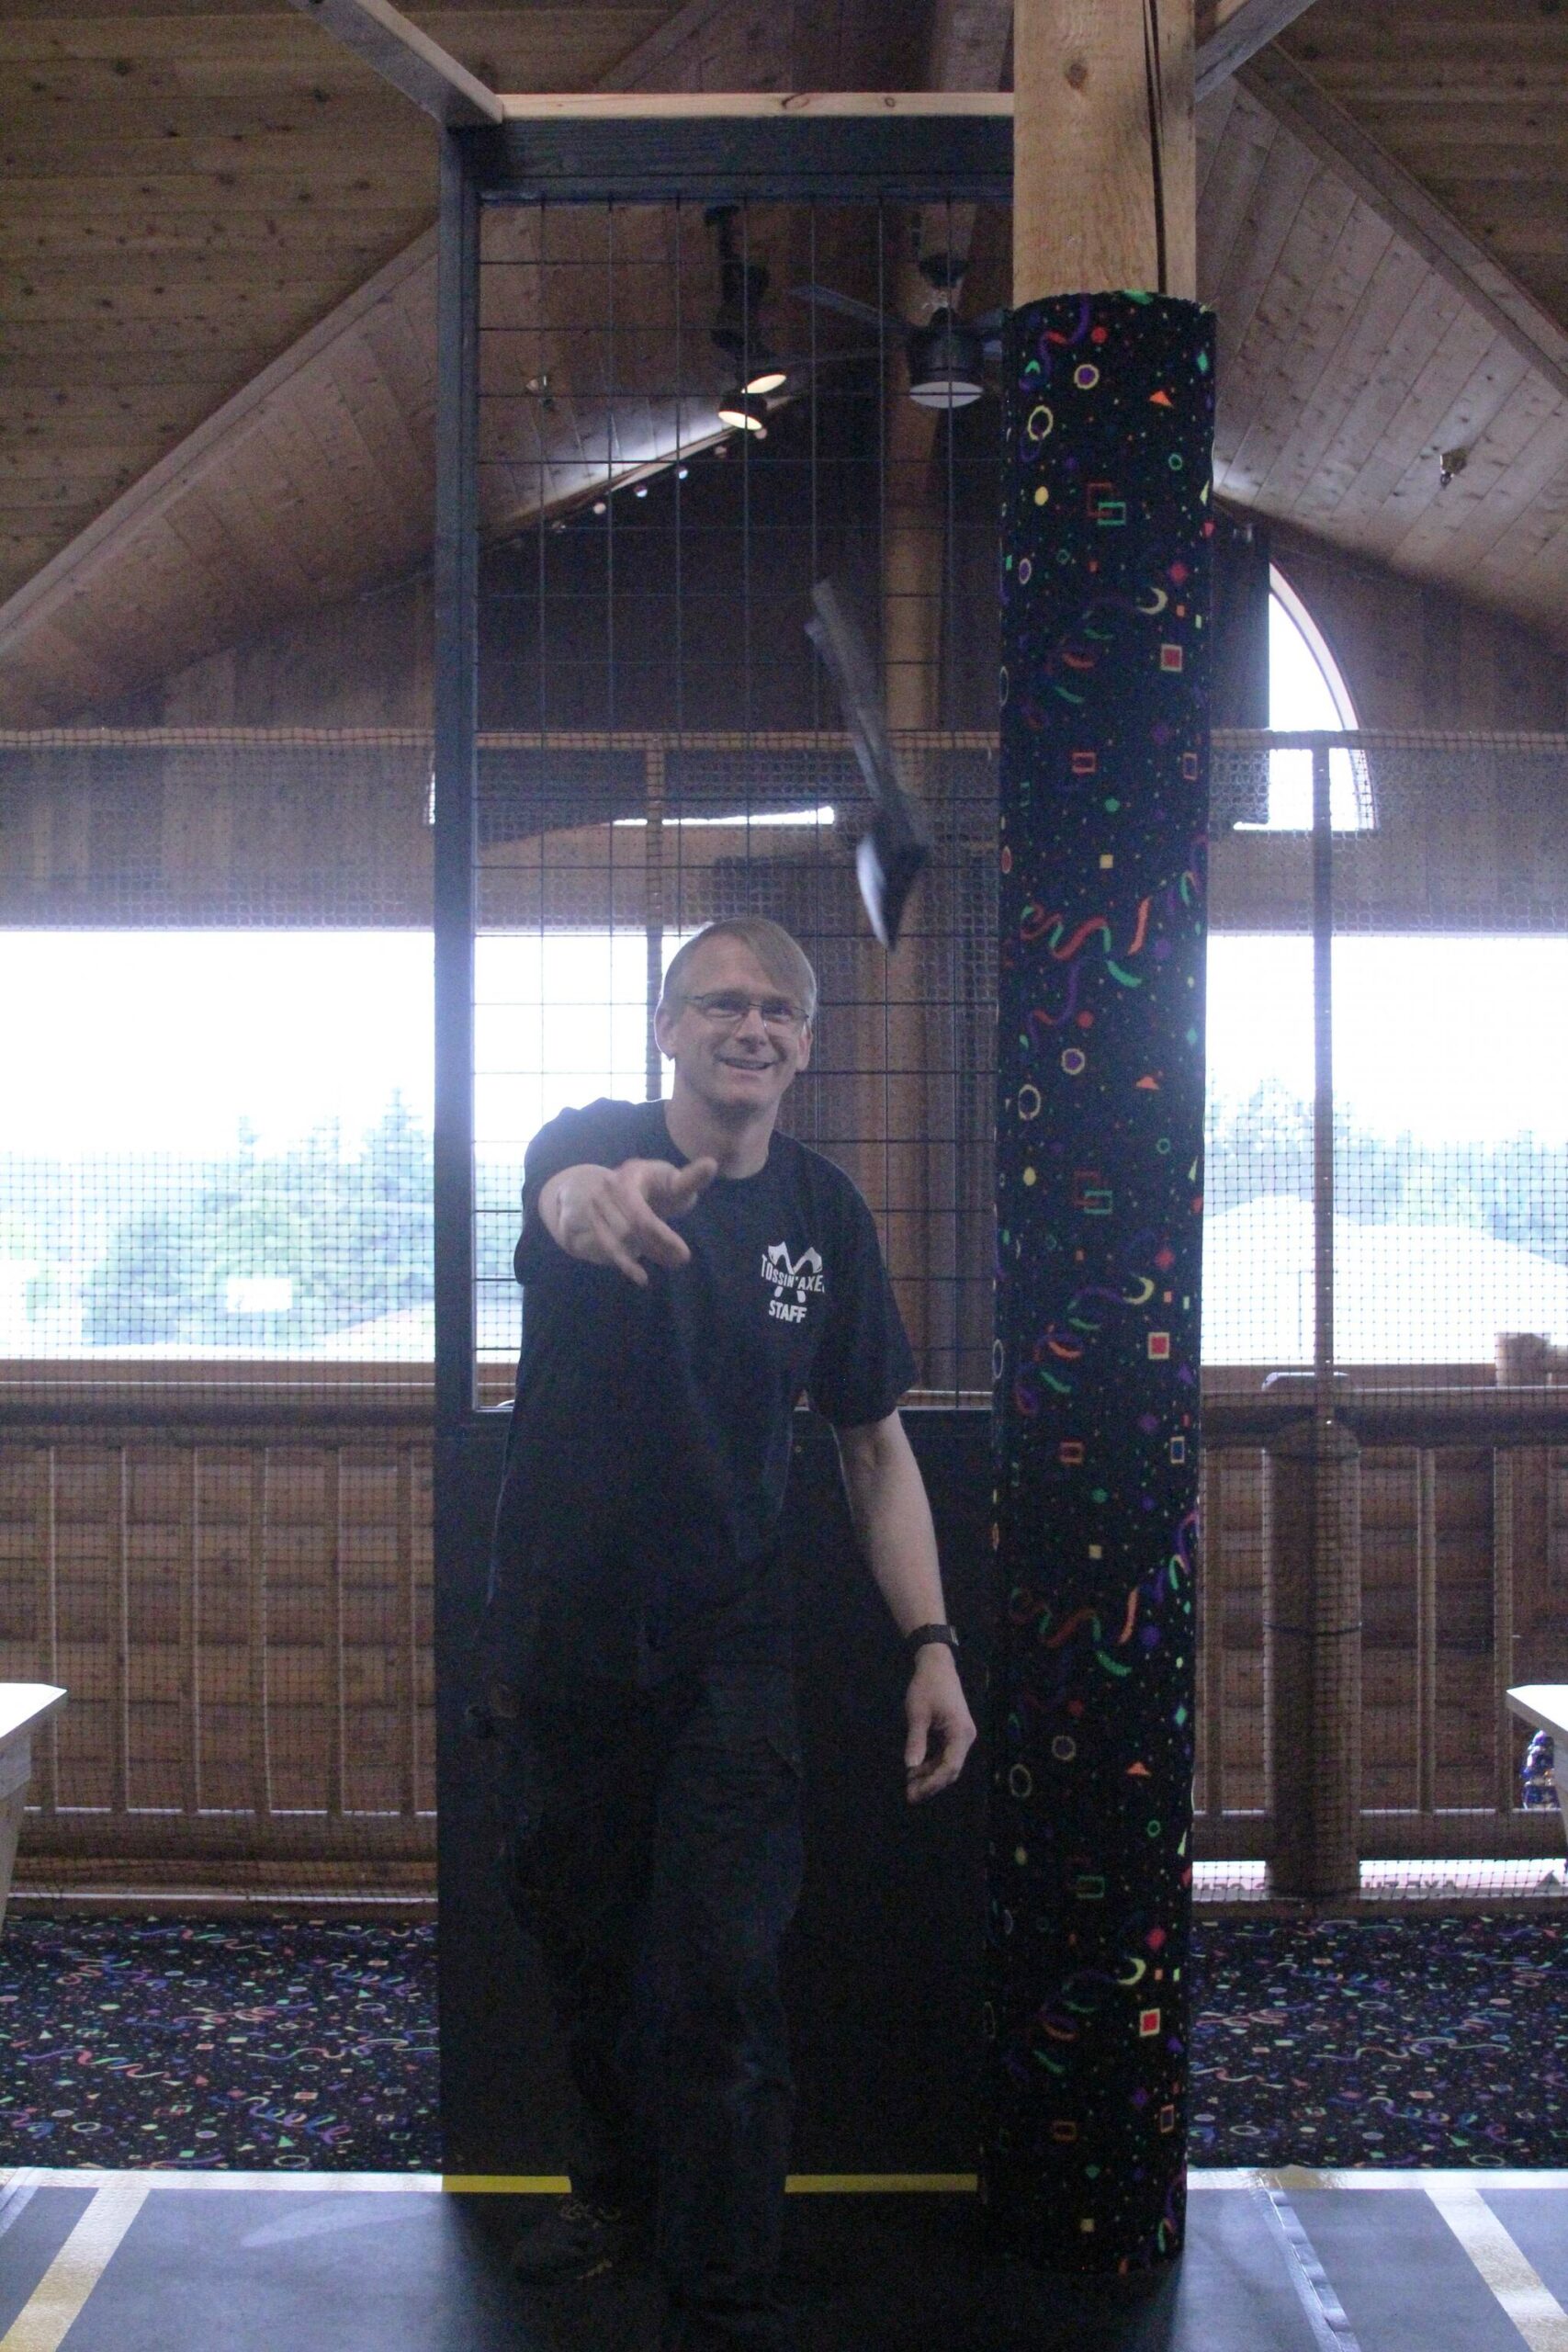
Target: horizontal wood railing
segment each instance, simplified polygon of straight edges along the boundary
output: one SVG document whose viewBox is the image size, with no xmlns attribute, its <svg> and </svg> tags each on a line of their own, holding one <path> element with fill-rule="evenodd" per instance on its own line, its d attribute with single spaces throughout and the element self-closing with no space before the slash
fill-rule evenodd
<svg viewBox="0 0 1568 2352">
<path fill-rule="evenodd" d="M 307 1382 L 285 1365 L 223 1374 L 118 1366 L 112 1379 L 39 1367 L 0 1385 L 0 1679 L 64 1683 L 72 1702 L 41 1741 L 24 1843 L 25 1869 L 199 1862 L 226 1877 L 336 1871 L 367 1883 L 433 1863 L 434 1809 L 429 1379 L 419 1368 L 325 1370 Z M 1287 1882 L 1304 1850 L 1278 1792 L 1338 1790 L 1364 1860 L 1551 1855 L 1562 1851 L 1558 1815 L 1525 1814 L 1517 1804 L 1519 1739 L 1501 1699 L 1510 1682 L 1568 1679 L 1568 1388 L 1379 1382 L 1337 1396 L 1337 1417 L 1352 1437 L 1354 1560 L 1336 1566 L 1358 1596 L 1355 1676 L 1298 1688 L 1308 1651 L 1276 1602 L 1292 1543 L 1287 1441 L 1311 1424 L 1311 1401 L 1285 1380 L 1267 1388 L 1222 1374 L 1205 1385 L 1195 1853 L 1209 1860 L 1266 1860 Z"/>
<path fill-rule="evenodd" d="M 1555 1813 L 1525 1813 L 1517 1800 L 1521 1736 L 1503 1704 L 1510 1683 L 1568 1674 L 1568 1388 L 1382 1379 L 1362 1386 L 1341 1380 L 1334 1403 L 1339 1453 L 1314 1445 L 1310 1383 L 1204 1399 L 1196 1855 L 1207 1860 L 1267 1860 L 1279 1892 L 1327 1894 L 1337 1875 L 1321 1849 L 1336 1812 L 1341 1824 L 1339 1888 L 1359 1860 L 1560 1857 L 1563 1833 Z M 1308 1562 L 1315 1477 L 1319 1510 L 1333 1513 L 1332 1592 L 1314 1592 L 1305 1566 L 1323 1583 L 1324 1561 Z M 1311 1623 L 1314 1598 L 1331 1603 Z"/>
<path fill-rule="evenodd" d="M 392 1393 L 348 1399 L 296 1394 L 156 1403 L 145 1390 L 19 1408 L 13 1401 L 0 1433 L 0 1677 L 54 1679 L 70 1689 L 70 1703 L 41 1741 L 23 1854 L 38 1857 L 349 1865 L 426 1864 L 434 1855 L 434 1805 L 429 1415 Z"/>
</svg>

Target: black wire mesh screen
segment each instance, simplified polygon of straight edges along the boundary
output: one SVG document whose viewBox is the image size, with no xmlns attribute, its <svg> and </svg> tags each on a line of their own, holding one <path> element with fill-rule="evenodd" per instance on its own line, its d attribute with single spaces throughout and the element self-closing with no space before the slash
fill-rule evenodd
<svg viewBox="0 0 1568 2352">
<path fill-rule="evenodd" d="M 1324 1894 L 1334 1878 L 1374 1890 L 1526 1892 L 1562 1883 L 1562 1822 L 1537 1774 L 1520 1777 L 1529 1729 L 1508 1709 L 1507 1690 L 1568 1674 L 1562 1600 L 1568 1555 L 1568 1123 L 1556 1074 L 1568 1068 L 1568 739 L 1409 733 L 1325 739 L 1229 738 L 1216 755 L 1205 1285 L 1205 1563 L 1199 1850 L 1269 1862 L 1279 1891 Z"/>
<path fill-rule="evenodd" d="M 780 206 L 505 207 L 483 216 L 480 277 L 480 506 L 493 537 L 482 574 L 476 1039 L 477 1328 L 480 1395 L 501 1394 L 517 1347 L 520 1305 L 511 1272 L 523 1154 L 531 1133 L 566 1103 L 661 1091 L 650 1012 L 664 966 L 682 940 L 718 915 L 763 911 L 798 936 L 822 984 L 812 1066 L 784 1105 L 784 1125 L 847 1168 L 876 1214 L 928 1398 L 979 1399 L 989 1385 L 989 944 L 993 881 L 997 422 L 994 398 L 940 413 L 907 398 L 903 318 L 932 307 L 916 256 L 960 247 L 953 209 Z M 894 959 L 878 948 L 859 901 L 852 854 L 867 814 L 864 788 L 805 632 L 814 582 L 836 582 L 875 647 L 906 775 L 931 809 L 936 854 Z M 962 223 L 972 286 L 1000 259 L 995 225 Z"/>
<path fill-rule="evenodd" d="M 428 734 L 227 729 L 78 730 L 0 738 L 0 923 L 6 1117 L 0 1150 L 0 1679 L 65 1685 L 71 1696 L 36 1742 L 18 1887 L 53 1896 L 76 1886 L 186 1897 L 193 1888 L 410 1900 L 433 1885 L 434 1781 L 430 1643 L 431 973 Z"/>
<path fill-rule="evenodd" d="M 33 1884 L 428 1887 L 433 1835 L 429 1558 L 431 742 L 422 730 L 59 730 L 0 738 L 0 1678 L 67 1683 L 73 1699 L 43 1742 L 27 1835 Z M 995 403 L 987 394 L 950 417 L 912 407 L 892 320 L 921 300 L 907 213 L 798 206 L 735 215 L 722 233 L 770 278 L 756 312 L 786 383 L 764 398 L 766 437 L 717 418 L 728 369 L 759 355 L 716 345 L 721 229 L 694 211 L 517 210 L 485 218 L 477 1094 L 479 1392 L 505 1393 L 517 1323 L 509 1261 L 527 1136 L 560 1102 L 659 1090 L 650 1008 L 674 944 L 714 913 L 760 908 L 800 935 L 824 987 L 818 1055 L 788 1118 L 862 1183 L 879 1218 L 931 1400 L 988 1400 L 995 833 Z M 1562 1123 L 1568 928 L 1568 743 L 1542 739 L 1366 735 L 1332 744 L 1314 859 L 1313 749 L 1228 736 L 1218 745 L 1210 977 L 1200 1858 L 1235 1875 L 1280 1859 L 1280 1790 L 1325 1781 L 1349 1789 L 1365 1867 L 1533 1886 L 1562 1851 L 1555 1815 L 1524 1811 L 1507 1687 L 1568 1674 L 1568 1139 Z M 893 961 L 872 942 L 852 877 L 861 784 L 803 633 L 812 580 L 839 579 L 878 651 L 907 775 L 929 806 L 936 850 Z M 1274 1606 L 1292 1525 L 1278 1442 L 1327 1386 L 1357 1447 L 1334 1599 L 1355 1606 L 1355 1667 L 1287 1718 Z M 975 221 L 967 305 L 998 292 L 996 223 Z M 789 297 L 796 283 L 848 294 L 873 320 Z"/>
</svg>

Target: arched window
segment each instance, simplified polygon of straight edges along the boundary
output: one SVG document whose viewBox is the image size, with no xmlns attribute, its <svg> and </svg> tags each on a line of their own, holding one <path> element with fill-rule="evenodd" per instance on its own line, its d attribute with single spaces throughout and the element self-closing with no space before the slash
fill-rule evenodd
<svg viewBox="0 0 1568 2352">
<path fill-rule="evenodd" d="M 1274 732 L 1337 731 L 1356 729 L 1360 725 L 1346 683 L 1321 632 L 1297 592 L 1276 566 L 1270 566 L 1269 616 L 1269 728 Z M 1269 812 L 1263 830 L 1305 831 L 1311 828 L 1312 787 L 1311 754 L 1301 752 L 1275 752 L 1270 762 Z M 1337 752 L 1332 755 L 1330 785 L 1331 824 L 1336 831 L 1368 831 L 1373 822 L 1371 786 L 1365 757 L 1358 753 Z"/>
</svg>

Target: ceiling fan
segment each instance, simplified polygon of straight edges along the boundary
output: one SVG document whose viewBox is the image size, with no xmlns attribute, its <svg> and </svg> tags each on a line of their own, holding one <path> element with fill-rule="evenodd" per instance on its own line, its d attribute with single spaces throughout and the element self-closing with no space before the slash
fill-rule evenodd
<svg viewBox="0 0 1568 2352">
<path fill-rule="evenodd" d="M 909 398 L 922 407 L 947 412 L 972 404 L 987 390 L 986 364 L 1000 356 L 1003 313 L 998 308 L 969 321 L 958 316 L 958 301 L 965 267 L 964 257 L 931 252 L 921 255 L 918 266 L 932 294 L 933 305 L 926 320 L 914 320 L 885 310 L 831 288 L 810 284 L 791 289 L 792 298 L 837 313 L 874 330 L 880 338 L 897 337 L 903 343 L 909 370 Z"/>
</svg>

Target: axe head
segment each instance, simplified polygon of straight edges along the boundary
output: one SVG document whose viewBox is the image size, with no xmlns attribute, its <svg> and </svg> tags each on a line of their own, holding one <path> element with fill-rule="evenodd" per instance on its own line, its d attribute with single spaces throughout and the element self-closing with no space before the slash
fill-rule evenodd
<svg viewBox="0 0 1568 2352">
<path fill-rule="evenodd" d="M 874 933 L 886 951 L 896 947 L 905 906 L 914 884 L 931 856 L 929 846 L 902 812 L 879 807 L 857 848 L 856 864 L 862 896 Z"/>
<path fill-rule="evenodd" d="M 868 647 L 848 610 L 830 582 L 821 582 L 813 590 L 814 615 L 806 628 L 837 686 L 847 729 L 873 803 L 873 821 L 858 846 L 856 862 L 863 899 L 875 935 L 888 952 L 895 948 L 908 893 L 931 855 L 930 839 L 918 805 L 901 785 Z"/>
</svg>

